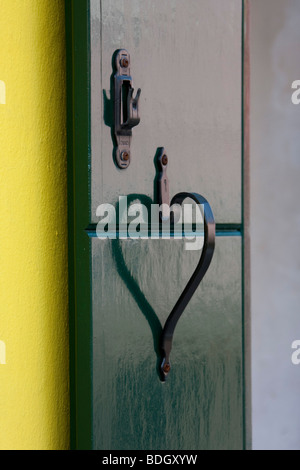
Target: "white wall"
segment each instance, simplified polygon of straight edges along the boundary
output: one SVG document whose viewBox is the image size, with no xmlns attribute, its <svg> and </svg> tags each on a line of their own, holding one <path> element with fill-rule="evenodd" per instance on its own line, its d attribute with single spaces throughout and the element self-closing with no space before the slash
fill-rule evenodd
<svg viewBox="0 0 300 470">
<path fill-rule="evenodd" d="M 300 0 L 250 0 L 251 14 L 251 192 L 252 329 L 253 449 L 300 449 L 300 365 L 296 366 L 291 363 L 291 344 L 296 339 L 300 339 L 300 105 L 296 106 L 291 103 L 291 85 L 294 80 L 300 80 Z"/>
</svg>

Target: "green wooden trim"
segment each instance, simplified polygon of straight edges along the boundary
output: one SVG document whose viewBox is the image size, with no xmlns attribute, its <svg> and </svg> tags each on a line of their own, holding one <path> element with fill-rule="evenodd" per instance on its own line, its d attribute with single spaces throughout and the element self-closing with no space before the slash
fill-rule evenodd
<svg viewBox="0 0 300 470">
<path fill-rule="evenodd" d="M 65 0 L 66 12 L 67 78 L 68 119 L 67 123 L 68 163 L 68 195 L 69 241 L 70 331 L 70 364 L 71 376 L 70 380 L 71 402 L 71 449 L 92 449 L 92 327 L 90 259 L 91 245 L 90 240 L 85 231 L 90 222 L 90 196 L 89 175 L 90 143 L 90 121 L 89 72 L 90 68 L 89 51 L 89 0 Z"/>
<path fill-rule="evenodd" d="M 243 336 L 243 373 L 244 429 L 244 450 L 251 450 L 252 446 L 252 422 L 251 399 L 251 334 L 250 275 L 250 144 L 250 52 L 249 48 L 250 4 L 249 0 L 243 0 L 242 21 L 242 176 L 242 233 L 243 237 L 242 254 L 242 278 Z"/>
</svg>

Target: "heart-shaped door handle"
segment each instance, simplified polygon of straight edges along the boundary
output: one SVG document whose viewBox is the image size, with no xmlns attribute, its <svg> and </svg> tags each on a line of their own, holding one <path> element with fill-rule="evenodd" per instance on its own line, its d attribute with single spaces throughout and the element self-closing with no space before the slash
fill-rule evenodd
<svg viewBox="0 0 300 470">
<path fill-rule="evenodd" d="M 210 205 L 204 197 L 196 193 L 183 192 L 174 196 L 171 202 L 171 206 L 177 204 L 181 205 L 185 199 L 190 198 L 197 204 L 201 205 L 204 210 L 204 243 L 199 262 L 190 279 L 166 321 L 162 332 L 161 339 L 162 361 L 161 365 L 162 379 L 165 380 L 169 373 L 171 368 L 170 363 L 170 356 L 172 345 L 174 332 L 178 321 L 189 302 L 207 271 L 210 265 L 213 256 L 215 244 L 215 223 L 212 211 Z"/>
<path fill-rule="evenodd" d="M 196 193 L 182 192 L 174 196 L 170 204 L 170 208 L 183 204 L 184 200 L 188 198 L 193 200 L 196 204 L 201 206 L 203 211 L 204 229 L 204 241 L 199 262 L 185 288 L 166 321 L 161 336 L 161 347 L 162 357 L 161 368 L 162 380 L 165 381 L 171 369 L 170 358 L 174 333 L 177 323 L 207 271 L 210 265 L 213 256 L 215 244 L 215 222 L 212 210 L 207 200 L 202 196 Z M 169 216 L 174 220 L 175 214 L 166 209 L 169 203 L 169 183 L 167 173 L 168 158 L 163 148 L 159 148 L 157 156 L 157 162 L 160 173 L 157 182 L 157 194 L 158 202 L 161 207 L 161 222 L 165 221 Z"/>
</svg>

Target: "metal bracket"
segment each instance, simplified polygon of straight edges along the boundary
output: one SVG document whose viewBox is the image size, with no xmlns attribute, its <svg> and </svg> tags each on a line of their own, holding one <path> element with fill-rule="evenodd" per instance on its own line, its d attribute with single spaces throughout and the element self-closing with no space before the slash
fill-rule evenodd
<svg viewBox="0 0 300 470">
<path fill-rule="evenodd" d="M 126 49 L 120 49 L 116 56 L 116 69 L 117 71 L 114 77 L 114 104 L 115 120 L 114 131 L 117 143 L 116 155 L 115 156 L 117 165 L 122 169 L 128 168 L 131 156 L 130 153 L 130 148 L 132 136 L 132 128 L 138 125 L 140 121 L 139 112 L 139 100 L 141 92 L 139 88 L 134 99 L 133 96 L 134 90 L 132 86 L 132 78 L 130 74 L 130 56 Z"/>
<path fill-rule="evenodd" d="M 165 152 L 165 148 L 159 148 L 157 156 L 157 164 L 159 171 L 157 182 L 157 197 L 158 203 L 161 208 L 160 215 L 160 219 L 163 221 L 168 221 L 170 216 L 170 211 L 169 182 L 167 172 L 168 158 Z"/>
</svg>

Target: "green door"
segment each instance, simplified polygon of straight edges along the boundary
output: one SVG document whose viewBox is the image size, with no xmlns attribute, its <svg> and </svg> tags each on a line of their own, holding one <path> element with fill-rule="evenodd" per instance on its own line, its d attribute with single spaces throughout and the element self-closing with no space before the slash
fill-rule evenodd
<svg viewBox="0 0 300 470">
<path fill-rule="evenodd" d="M 247 447 L 248 384 L 246 345 L 247 327 L 247 303 L 245 299 L 245 198 L 243 174 L 245 166 L 244 151 L 244 6 L 242 0 L 84 0 L 76 1 L 66 0 L 69 116 L 69 141 L 70 272 L 72 428 L 73 447 L 112 450 L 158 450 L 243 449 Z M 129 202 L 154 203 L 155 155 L 158 147 L 165 147 L 169 158 L 168 171 L 171 197 L 182 191 L 200 193 L 209 201 L 216 221 L 215 251 L 210 267 L 180 319 L 175 331 L 171 356 L 172 369 L 166 382 L 161 382 L 157 365 L 160 359 L 159 342 L 162 327 L 195 268 L 201 252 L 185 249 L 185 240 L 167 239 L 122 239 L 116 230 L 116 238 L 102 240 L 97 237 L 98 205 L 110 204 L 117 208 L 120 196 L 127 196 Z M 120 170 L 113 158 L 113 126 L 112 59 L 117 49 L 127 49 L 130 54 L 133 86 L 142 90 L 139 105 L 141 121 L 133 130 L 130 166 Z"/>
</svg>

